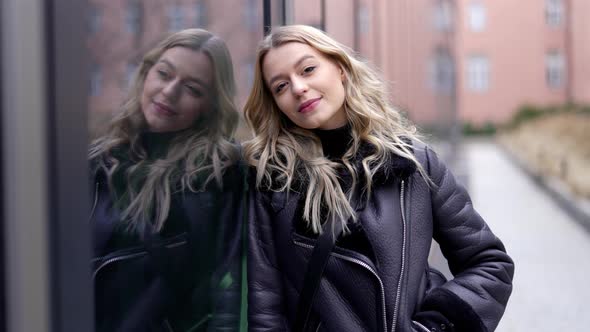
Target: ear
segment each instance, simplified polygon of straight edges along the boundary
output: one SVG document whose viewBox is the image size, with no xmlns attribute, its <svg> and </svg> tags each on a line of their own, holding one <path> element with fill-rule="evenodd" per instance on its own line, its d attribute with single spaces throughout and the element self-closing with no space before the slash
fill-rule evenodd
<svg viewBox="0 0 590 332">
<path fill-rule="evenodd" d="M 346 79 L 346 77 L 344 69 L 340 66 L 339 68 L 341 79 L 342 82 L 344 83 Z"/>
</svg>

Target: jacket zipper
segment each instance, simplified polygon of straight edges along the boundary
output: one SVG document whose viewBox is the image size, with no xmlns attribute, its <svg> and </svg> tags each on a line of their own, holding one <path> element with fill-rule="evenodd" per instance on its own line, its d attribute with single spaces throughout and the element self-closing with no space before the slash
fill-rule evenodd
<svg viewBox="0 0 590 332">
<path fill-rule="evenodd" d="M 407 232 L 404 200 L 405 188 L 405 182 L 403 179 L 401 183 L 400 196 L 400 207 L 402 219 L 402 232 L 403 236 L 402 243 L 402 258 L 400 275 L 397 288 L 395 301 L 394 312 L 391 331 L 395 332 L 397 323 L 398 311 L 399 302 L 401 297 L 401 288 L 404 274 L 405 270 L 406 250 L 406 245 Z"/>
<path fill-rule="evenodd" d="M 95 280 L 97 275 L 104 267 L 116 262 L 122 261 L 134 258 L 143 256 L 147 254 L 147 251 L 143 250 L 141 251 L 112 257 L 107 260 L 99 265 L 94 271 L 93 276 L 93 280 Z M 185 240 L 180 241 L 165 245 L 165 247 L 171 249 L 187 243 L 188 242 Z M 100 257 L 93 260 L 102 259 Z"/>
<path fill-rule="evenodd" d="M 381 299 L 383 311 L 382 313 L 383 315 L 384 331 L 387 331 L 386 317 L 385 294 L 383 283 L 376 271 L 363 261 L 343 255 L 338 253 L 332 252 L 330 255 L 350 262 L 360 266 L 372 273 L 376 278 L 379 282 L 380 289 L 381 293 Z M 294 240 L 294 244 L 313 250 L 314 246 Z"/>
<path fill-rule="evenodd" d="M 415 325 L 419 327 L 422 332 L 431 332 L 430 330 L 420 323 L 416 321 L 412 320 L 412 321 Z"/>
<path fill-rule="evenodd" d="M 90 216 L 88 220 L 91 221 L 93 217 L 97 204 L 98 200 L 99 182 L 97 181 L 95 185 L 95 190 L 93 206 L 91 210 Z"/>
</svg>

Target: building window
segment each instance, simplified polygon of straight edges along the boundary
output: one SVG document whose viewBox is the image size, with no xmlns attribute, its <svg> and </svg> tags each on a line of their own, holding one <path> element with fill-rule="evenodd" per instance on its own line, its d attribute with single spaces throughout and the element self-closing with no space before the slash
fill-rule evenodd
<svg viewBox="0 0 590 332">
<path fill-rule="evenodd" d="M 127 31 L 132 34 L 136 34 L 139 33 L 141 24 L 141 5 L 140 1 L 134 0 L 128 1 L 127 7 L 125 13 L 125 23 Z"/>
<path fill-rule="evenodd" d="M 545 0 L 545 15 L 546 23 L 550 26 L 559 26 L 563 23 L 564 9 L 564 5 L 562 0 Z"/>
<path fill-rule="evenodd" d="M 90 33 L 94 34 L 98 32 L 101 28 L 102 22 L 102 10 L 96 6 L 91 4 L 90 9 L 90 14 L 89 25 Z"/>
<path fill-rule="evenodd" d="M 137 63 L 131 61 L 129 62 L 128 62 L 126 66 L 125 77 L 125 84 L 126 88 L 131 88 L 131 83 L 132 85 L 133 81 L 137 68 L 138 68 Z"/>
<path fill-rule="evenodd" d="M 433 55 L 430 66 L 430 72 L 429 79 L 431 88 L 438 93 L 443 94 L 449 94 L 453 91 L 454 83 L 454 64 L 450 52 L 445 48 L 438 48 Z"/>
<path fill-rule="evenodd" d="M 243 11 L 243 16 L 245 25 L 247 26 L 250 31 L 255 31 L 258 27 L 259 21 L 258 16 L 257 5 L 258 1 L 256 0 L 246 0 L 245 3 L 245 7 Z"/>
<path fill-rule="evenodd" d="M 170 32 L 173 32 L 178 31 L 183 29 L 184 25 L 184 17 L 182 7 L 179 5 L 175 4 L 170 7 L 168 12 L 169 26 L 168 28 Z"/>
<path fill-rule="evenodd" d="M 553 50 L 546 54 L 546 81 L 548 86 L 553 89 L 558 89 L 563 87 L 565 79 L 565 62 L 563 54 L 557 50 Z"/>
<path fill-rule="evenodd" d="M 247 84 L 250 85 L 254 82 L 254 61 L 250 62 L 248 62 L 243 65 L 244 70 Z"/>
<path fill-rule="evenodd" d="M 370 29 L 370 21 L 369 12 L 368 8 L 364 5 L 361 5 L 357 14 L 358 25 L 359 29 L 359 33 L 364 35 L 368 34 L 368 33 Z"/>
<path fill-rule="evenodd" d="M 467 77 L 468 89 L 472 91 L 482 92 L 487 91 L 489 87 L 490 71 L 489 61 L 487 57 L 482 55 L 473 55 L 468 58 L 467 67 Z"/>
<path fill-rule="evenodd" d="M 195 15 L 195 23 L 196 27 L 203 27 L 201 28 L 207 27 L 208 22 L 207 17 L 207 8 L 205 4 L 204 5 L 203 0 L 201 0 L 196 3 L 194 7 Z"/>
<path fill-rule="evenodd" d="M 486 10 L 483 4 L 479 2 L 471 2 L 469 6 L 468 23 L 470 30 L 476 32 L 483 31 L 486 25 Z"/>
<path fill-rule="evenodd" d="M 103 81 L 101 66 L 97 64 L 94 64 L 92 70 L 91 74 L 90 91 L 90 95 L 93 96 L 98 96 L 101 94 L 102 86 L 102 79 Z"/>
<path fill-rule="evenodd" d="M 433 20 L 434 26 L 437 30 L 442 31 L 447 31 L 451 30 L 452 26 L 452 8 L 450 2 L 446 0 L 438 0 L 434 8 L 434 16 Z"/>
</svg>

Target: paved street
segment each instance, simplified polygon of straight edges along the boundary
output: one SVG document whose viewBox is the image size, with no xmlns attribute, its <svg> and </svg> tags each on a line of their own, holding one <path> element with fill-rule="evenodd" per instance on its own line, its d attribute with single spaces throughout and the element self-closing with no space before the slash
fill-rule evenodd
<svg viewBox="0 0 590 332">
<path fill-rule="evenodd" d="M 513 294 L 511 298 L 504 318 L 497 330 L 499 332 L 520 332 L 533 331 L 538 332 L 575 331 L 585 331 L 590 329 L 590 310 L 587 303 L 590 298 L 590 234 L 586 231 L 557 206 L 548 195 L 511 163 L 502 150 L 492 143 L 478 141 L 465 144 L 463 150 L 469 175 L 469 188 L 475 207 L 489 224 L 492 229 L 504 242 L 509 253 L 516 262 L 516 269 Z"/>
</svg>

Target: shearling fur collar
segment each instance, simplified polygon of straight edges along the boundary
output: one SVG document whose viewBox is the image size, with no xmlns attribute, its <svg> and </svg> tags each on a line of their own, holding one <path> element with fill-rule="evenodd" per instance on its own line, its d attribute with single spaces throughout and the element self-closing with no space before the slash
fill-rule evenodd
<svg viewBox="0 0 590 332">
<path fill-rule="evenodd" d="M 384 182 L 390 178 L 393 177 L 401 179 L 406 179 L 412 175 L 417 169 L 415 163 L 408 159 L 393 153 L 389 153 L 387 156 L 387 160 L 384 164 L 382 168 L 378 170 L 374 177 L 374 181 Z M 362 160 L 368 156 L 374 153 L 374 147 L 368 143 L 362 142 L 359 151 L 356 156 L 354 162 L 357 170 L 362 170 Z"/>
</svg>

